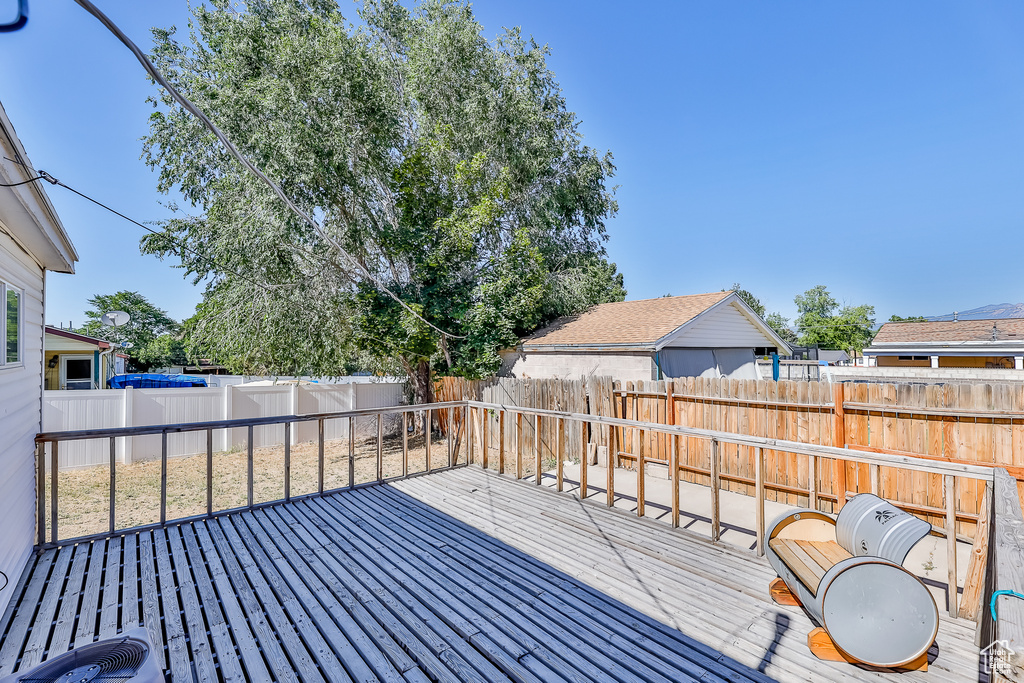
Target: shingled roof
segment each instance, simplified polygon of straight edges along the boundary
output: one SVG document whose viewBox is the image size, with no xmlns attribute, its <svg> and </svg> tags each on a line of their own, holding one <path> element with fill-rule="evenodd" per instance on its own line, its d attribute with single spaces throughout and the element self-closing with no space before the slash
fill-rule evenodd
<svg viewBox="0 0 1024 683">
<path fill-rule="evenodd" d="M 881 327 L 871 344 L 892 344 L 954 342 L 996 342 L 1024 341 L 1024 319 L 984 319 L 952 321 L 926 322 L 887 323 Z M 993 327 L 995 327 L 995 337 L 993 340 Z"/>
<path fill-rule="evenodd" d="M 525 346 L 570 345 L 651 345 L 729 296 L 733 292 L 717 292 L 712 293 L 600 304 L 580 315 L 562 318 L 523 340 Z"/>
</svg>

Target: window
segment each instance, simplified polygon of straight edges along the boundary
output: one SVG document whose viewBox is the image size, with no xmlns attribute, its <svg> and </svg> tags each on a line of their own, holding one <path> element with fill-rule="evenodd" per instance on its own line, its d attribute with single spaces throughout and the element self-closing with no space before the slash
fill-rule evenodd
<svg viewBox="0 0 1024 683">
<path fill-rule="evenodd" d="M 0 354 L 0 366 L 21 364 L 22 360 L 23 317 L 22 312 L 22 291 L 0 281 L 0 300 L 3 304 L 4 315 L 0 321 L 0 336 L 3 340 L 3 350 Z"/>
</svg>

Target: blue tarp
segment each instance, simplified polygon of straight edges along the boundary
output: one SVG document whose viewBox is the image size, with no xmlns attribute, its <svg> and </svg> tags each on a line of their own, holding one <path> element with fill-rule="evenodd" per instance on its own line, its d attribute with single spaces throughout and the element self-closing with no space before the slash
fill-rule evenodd
<svg viewBox="0 0 1024 683">
<path fill-rule="evenodd" d="M 130 374 L 114 375 L 108 382 L 109 388 L 120 389 L 128 387 L 139 388 L 195 387 L 204 387 L 208 386 L 205 378 L 197 376 L 157 374 L 148 373 L 144 374 Z"/>
</svg>

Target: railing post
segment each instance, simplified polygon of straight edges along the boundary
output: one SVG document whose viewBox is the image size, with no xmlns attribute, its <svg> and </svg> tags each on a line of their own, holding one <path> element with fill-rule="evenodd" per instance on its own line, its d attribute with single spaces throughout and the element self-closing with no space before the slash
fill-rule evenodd
<svg viewBox="0 0 1024 683">
<path fill-rule="evenodd" d="M 522 412 L 516 411 L 516 446 L 515 450 L 516 460 L 516 480 L 523 479 L 523 445 Z"/>
<path fill-rule="evenodd" d="M 712 522 L 711 537 L 713 542 L 717 542 L 721 536 L 720 525 L 720 497 L 719 486 L 720 474 L 719 470 L 720 466 L 719 459 L 719 443 L 717 439 L 712 439 L 711 446 L 711 516 Z"/>
<path fill-rule="evenodd" d="M 869 473 L 871 493 L 877 496 L 880 496 L 880 467 L 876 464 L 869 464 Z"/>
<path fill-rule="evenodd" d="M 213 467 L 213 429 L 207 429 L 207 442 L 206 446 L 207 458 L 206 488 L 207 508 L 207 515 L 212 515 L 213 502 L 212 489 Z"/>
<path fill-rule="evenodd" d="M 109 444 L 110 489 L 109 494 L 109 533 L 113 534 L 115 528 L 116 492 L 116 437 L 109 437 Z"/>
<path fill-rule="evenodd" d="M 638 448 L 636 455 L 637 481 L 637 516 L 642 518 L 645 514 L 645 465 L 644 461 L 643 448 Z M 645 430 L 645 437 L 646 445 L 650 448 L 652 435 L 649 430 Z"/>
<path fill-rule="evenodd" d="M 46 469 L 45 453 L 46 443 L 41 441 L 36 444 L 37 466 L 37 476 L 36 480 L 37 488 L 37 539 L 39 547 L 45 545 L 46 539 L 45 485 Z"/>
<path fill-rule="evenodd" d="M 614 492 L 614 474 L 617 458 L 613 458 L 611 453 L 609 451 L 606 470 L 606 503 L 608 507 L 613 507 L 615 495 Z"/>
<path fill-rule="evenodd" d="M 355 426 L 353 417 L 349 417 L 348 420 L 349 449 L 348 458 L 348 487 L 349 489 L 353 488 L 355 484 L 354 477 L 354 459 L 355 449 L 354 445 L 355 435 Z"/>
<path fill-rule="evenodd" d="M 563 492 L 564 466 L 565 428 L 564 418 L 557 418 L 556 456 L 557 461 L 556 468 L 556 487 L 559 492 Z"/>
<path fill-rule="evenodd" d="M 489 410 L 485 408 L 479 411 L 481 418 L 481 464 L 483 469 L 487 470 L 489 467 Z"/>
<path fill-rule="evenodd" d="M 425 457 L 426 471 L 430 472 L 432 468 L 432 410 L 428 408 L 425 412 L 425 446 L 426 450 Z"/>
<path fill-rule="evenodd" d="M 291 443 L 291 422 L 284 422 L 284 493 L 286 502 L 290 502 L 290 493 L 291 453 L 290 449 Z"/>
<path fill-rule="evenodd" d="M 249 425 L 247 431 L 247 506 L 251 509 L 254 502 L 254 429 L 252 425 Z"/>
<path fill-rule="evenodd" d="M 58 475 L 59 453 L 59 441 L 52 441 L 51 447 L 51 542 L 55 544 L 58 539 Z"/>
<path fill-rule="evenodd" d="M 476 436 L 474 426 L 475 416 L 475 409 L 467 405 L 463 411 L 463 418 L 462 422 L 465 427 L 466 442 L 467 450 L 467 465 L 473 464 L 474 460 L 474 437 Z"/>
<path fill-rule="evenodd" d="M 809 507 L 818 511 L 819 500 L 818 489 L 818 458 L 814 455 L 810 455 L 808 464 L 809 474 Z"/>
<path fill-rule="evenodd" d="M 764 556 L 765 509 L 764 466 L 763 449 L 757 446 L 754 450 L 755 460 L 755 483 L 756 549 L 758 556 Z M 813 478 L 815 457 L 811 457 L 811 470 Z"/>
<path fill-rule="evenodd" d="M 402 471 L 403 477 L 408 475 L 408 412 L 403 410 L 402 415 Z"/>
<path fill-rule="evenodd" d="M 321 417 L 318 421 L 318 493 L 322 494 L 324 490 L 325 453 L 325 420 Z"/>
<path fill-rule="evenodd" d="M 165 525 L 166 521 L 167 475 L 168 462 L 167 464 L 168 450 L 167 445 L 168 435 L 166 431 L 161 433 L 161 481 L 160 504 L 160 523 Z"/>
<path fill-rule="evenodd" d="M 506 412 L 504 408 L 499 409 L 499 449 L 498 474 L 504 474 L 505 470 L 505 454 L 506 456 L 505 441 L 506 432 L 505 425 L 505 420 Z"/>
<path fill-rule="evenodd" d="M 580 489 L 580 494 L 581 500 L 586 499 L 588 494 L 588 466 L 589 452 L 586 434 L 586 422 L 580 419 L 581 450 Z"/>
<path fill-rule="evenodd" d="M 541 419 L 539 414 L 534 414 L 534 420 L 535 464 L 535 484 L 539 486 L 542 482 L 542 455 L 541 424 Z"/>
<path fill-rule="evenodd" d="M 453 455 L 453 439 L 455 435 L 455 408 L 450 408 L 445 411 L 448 417 L 446 421 L 446 441 L 448 460 L 448 468 L 452 467 L 454 462 Z"/>
<path fill-rule="evenodd" d="M 957 577 L 956 528 L 955 507 L 956 503 L 956 477 L 952 475 L 944 475 L 945 492 L 947 557 L 948 574 L 947 595 L 947 606 L 950 617 L 955 619 L 958 615 L 958 609 L 957 605 L 958 595 Z"/>
<path fill-rule="evenodd" d="M 678 528 L 680 516 L 679 485 L 679 464 L 678 441 L 676 436 L 672 435 L 670 443 L 670 480 L 672 488 L 671 497 L 671 523 L 673 528 Z"/>
<path fill-rule="evenodd" d="M 377 475 L 376 480 L 380 483 L 383 479 L 383 413 L 377 413 L 377 440 L 376 457 L 377 455 L 376 466 Z"/>
<path fill-rule="evenodd" d="M 845 419 L 844 404 L 845 397 L 844 384 L 840 382 L 834 385 L 833 392 L 834 414 L 834 432 L 833 447 L 842 449 L 846 447 Z M 835 459 L 834 463 L 835 475 L 835 493 L 837 497 L 837 506 L 834 512 L 838 513 L 846 503 L 847 481 L 847 469 L 845 460 Z"/>
</svg>

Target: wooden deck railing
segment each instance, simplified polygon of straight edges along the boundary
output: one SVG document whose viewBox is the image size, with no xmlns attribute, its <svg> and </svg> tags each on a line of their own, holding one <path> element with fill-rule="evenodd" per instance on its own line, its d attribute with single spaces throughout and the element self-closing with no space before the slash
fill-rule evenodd
<svg viewBox="0 0 1024 683">
<path fill-rule="evenodd" d="M 993 521 L 989 543 L 987 584 L 985 594 L 987 598 L 982 607 L 983 626 L 979 644 L 987 661 L 982 663 L 992 676 L 992 681 L 1018 681 L 1024 679 L 1024 586 L 1024 524 L 1016 480 L 1003 469 L 996 469 L 990 511 Z"/>
<path fill-rule="evenodd" d="M 878 494 L 879 468 L 884 467 L 941 475 L 943 479 L 945 525 L 933 530 L 946 538 L 948 573 L 947 607 L 951 617 L 959 616 L 956 566 L 956 519 L 963 516 L 957 509 L 957 487 L 960 480 L 980 481 L 990 488 L 994 469 L 978 465 L 923 459 L 912 456 L 864 452 L 740 434 L 577 413 L 469 401 L 470 415 L 469 423 L 470 460 L 488 468 L 489 448 L 481 449 L 477 459 L 477 434 L 482 436 L 481 443 L 490 443 L 486 431 L 493 419 L 480 420 L 481 411 L 496 411 L 500 430 L 509 425 L 518 430 L 527 419 L 539 435 L 541 421 L 557 421 L 555 453 L 556 489 L 563 490 L 565 452 L 563 435 L 566 423 L 577 422 L 587 428 L 607 427 L 611 441 L 604 482 L 605 502 L 609 507 L 615 504 L 615 477 L 622 453 L 615 442 L 622 428 L 664 435 L 669 439 L 669 474 L 671 481 L 671 525 L 678 528 L 680 515 L 680 471 L 694 471 L 693 467 L 680 462 L 680 439 L 694 438 L 710 442 L 710 456 L 711 540 L 718 541 L 722 531 L 720 496 L 722 487 L 723 443 L 753 449 L 755 456 L 754 482 L 756 551 L 762 555 L 765 526 L 765 450 L 806 457 L 812 485 L 808 490 L 794 488 L 792 492 L 807 495 L 809 506 L 817 509 L 823 497 L 813 486 L 823 462 L 844 461 L 866 464 L 871 468 L 872 491 Z M 533 477 L 539 485 L 543 474 L 540 449 L 534 440 L 533 454 L 515 452 L 515 476 L 523 479 L 523 462 L 531 456 L 535 459 Z M 571 455 L 580 459 L 579 489 L 581 499 L 589 496 L 588 466 L 593 449 L 584 438 L 586 451 Z M 646 503 L 645 476 L 637 476 L 636 516 L 644 516 Z M 498 473 L 506 473 L 506 438 L 499 437 Z M 645 472 L 645 454 L 641 450 L 630 458 L 639 473 Z M 972 613 L 978 612 L 972 604 L 981 600 L 980 585 L 964 592 L 970 595 Z"/>
<path fill-rule="evenodd" d="M 348 419 L 348 485 L 341 488 L 351 488 L 419 475 L 459 466 L 458 451 L 463 448 L 462 433 L 467 405 L 463 400 L 442 403 L 389 407 L 304 415 L 289 415 L 215 421 L 41 433 L 36 436 L 37 480 L 37 540 L 39 547 L 68 544 L 111 534 L 122 529 L 116 524 L 118 468 L 115 442 L 120 438 L 156 435 L 161 437 L 159 523 L 127 527 L 134 529 L 153 528 L 192 517 L 168 518 L 168 434 L 206 431 L 206 468 L 205 479 L 206 513 L 197 517 L 214 516 L 293 499 L 291 487 L 291 431 L 294 424 L 306 422 L 318 422 L 317 459 L 317 489 L 315 493 L 298 496 L 294 499 L 323 494 L 337 489 L 325 489 L 325 421 Z M 104 438 L 110 443 L 108 528 L 106 532 L 62 539 L 59 534 L 60 501 L 58 481 L 59 443 Z M 214 467 L 213 432 L 222 429 L 247 429 L 246 467 L 247 505 L 214 511 L 213 493 Z M 283 498 L 256 503 L 254 497 L 254 428 L 283 424 L 284 434 Z M 432 429 L 425 429 L 425 472 L 409 473 L 409 414 L 424 413 L 424 425 L 434 425 L 443 414 L 442 429 L 455 437 L 447 439 L 447 462 L 435 463 L 432 458 Z M 355 482 L 355 419 L 376 417 L 376 477 L 362 485 Z M 388 478 L 383 477 L 383 417 L 396 414 L 402 415 L 402 474 Z M 49 474 L 49 542 L 47 542 L 47 474 Z"/>
<path fill-rule="evenodd" d="M 984 466 L 919 458 L 912 455 L 866 452 L 728 432 L 594 415 L 465 400 L 321 414 L 50 433 L 37 435 L 39 546 L 47 545 L 46 474 L 50 474 L 50 545 L 59 545 L 117 532 L 117 470 L 114 445 L 117 438 L 151 435 L 161 436 L 160 522 L 131 528 L 149 528 L 199 517 L 214 516 L 339 490 L 325 487 L 324 426 L 325 420 L 349 419 L 348 488 L 375 484 L 473 463 L 488 467 L 492 448 L 477 445 L 491 443 L 488 431 L 495 422 L 498 430 L 532 428 L 535 434 L 554 433 L 555 486 L 560 492 L 564 487 L 564 466 L 567 459 L 580 460 L 579 496 L 588 499 L 590 483 L 588 469 L 599 440 L 609 444 L 603 484 L 605 505 L 616 505 L 616 473 L 621 463 L 632 463 L 638 472 L 645 472 L 645 453 L 625 454 L 616 442 L 625 428 L 659 435 L 669 441 L 669 477 L 671 481 L 671 526 L 680 526 L 680 473 L 697 471 L 708 474 L 711 503 L 711 540 L 718 541 L 722 535 L 721 500 L 724 462 L 731 457 L 739 457 L 740 447 L 754 451 L 755 471 L 751 484 L 755 501 L 753 527 L 758 555 L 764 552 L 766 476 L 765 450 L 806 458 L 810 488 L 789 487 L 791 493 L 806 496 L 808 505 L 816 510 L 827 495 L 816 489 L 816 474 L 835 461 L 857 462 L 871 468 L 871 490 L 878 493 L 879 469 L 883 467 L 942 476 L 943 508 L 928 513 L 942 512 L 946 523 L 933 530 L 946 538 L 948 573 L 947 607 L 951 615 L 974 618 L 991 590 L 985 590 L 987 552 L 972 552 L 963 605 L 958 610 L 956 520 L 973 518 L 957 509 L 957 489 L 963 481 L 977 481 L 988 490 L 987 501 L 999 500 L 993 491 L 994 469 Z M 111 445 L 108 532 L 62 540 L 59 535 L 58 452 L 60 442 L 87 439 L 108 439 Z M 169 520 L 167 513 L 167 437 L 173 433 L 206 431 L 206 514 Z M 247 505 L 213 510 L 213 430 L 247 428 Z M 284 425 L 284 497 L 257 503 L 253 493 L 254 472 L 253 431 L 257 426 Z M 292 497 L 289 433 L 295 423 L 319 422 L 317 492 Z M 431 460 L 430 429 L 425 436 L 426 467 L 423 472 L 409 473 L 408 415 L 422 411 L 429 425 L 433 415 L 444 414 L 448 435 L 448 461 L 437 464 Z M 498 437 L 497 471 L 521 479 L 529 475 L 538 486 L 546 472 L 539 439 L 534 439 L 533 453 L 524 453 L 519 439 L 514 453 L 508 453 L 503 433 Z M 363 484 L 355 483 L 354 419 L 376 417 L 376 476 Z M 402 474 L 390 478 L 383 476 L 382 418 L 390 413 L 402 415 Z M 680 444 L 691 438 L 708 443 L 712 456 L 706 471 L 681 461 Z M 985 512 L 972 516 L 981 529 L 999 531 L 1000 506 L 996 504 L 991 522 Z M 636 513 L 644 517 L 647 500 L 644 475 L 637 477 Z M 569 453 L 566 426 L 572 425 L 582 436 Z M 481 420 L 484 411 L 494 413 L 489 419 Z M 525 472 L 529 456 L 532 473 Z M 838 504 L 846 496 L 832 496 Z M 465 461 L 459 461 L 464 447 Z"/>
</svg>

